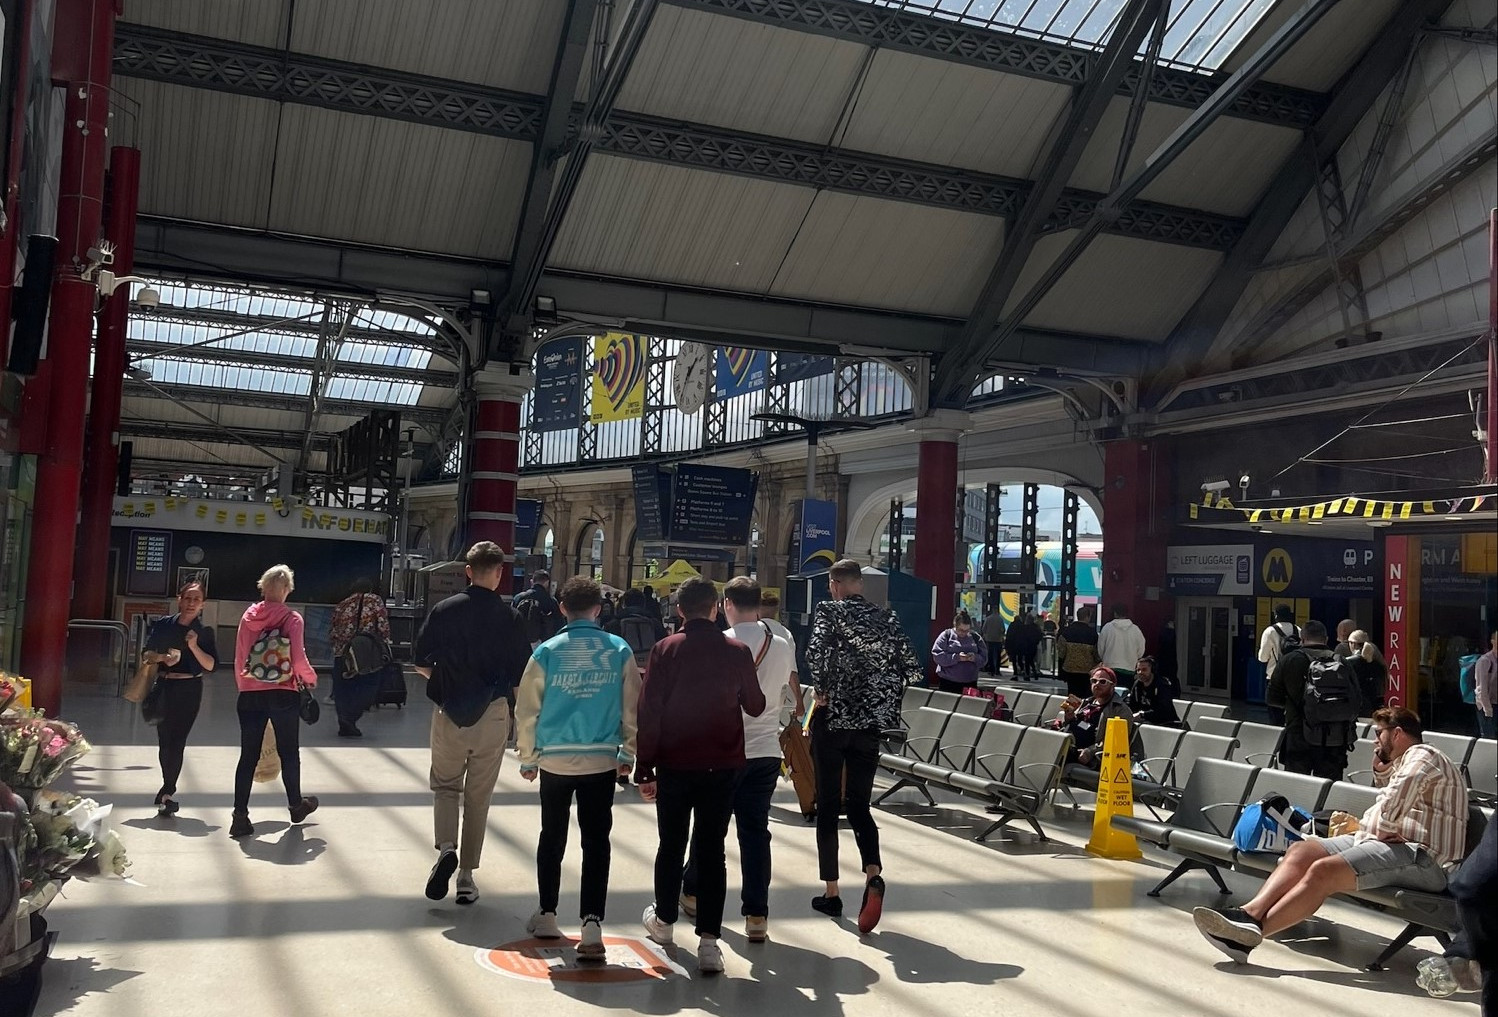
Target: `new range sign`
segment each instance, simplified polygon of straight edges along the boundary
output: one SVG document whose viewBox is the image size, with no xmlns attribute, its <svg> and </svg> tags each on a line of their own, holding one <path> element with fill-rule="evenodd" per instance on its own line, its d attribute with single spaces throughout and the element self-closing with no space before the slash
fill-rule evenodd
<svg viewBox="0 0 1498 1017">
<path fill-rule="evenodd" d="M 1167 548 L 1167 589 L 1178 596 L 1247 596 L 1253 594 L 1254 549 L 1251 544 L 1239 545 L 1211 545 L 1171 546 Z"/>
</svg>

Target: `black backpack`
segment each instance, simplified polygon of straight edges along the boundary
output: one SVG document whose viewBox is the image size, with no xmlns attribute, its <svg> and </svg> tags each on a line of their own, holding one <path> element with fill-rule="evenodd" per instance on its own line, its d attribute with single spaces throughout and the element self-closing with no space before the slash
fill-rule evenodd
<svg viewBox="0 0 1498 1017">
<path fill-rule="evenodd" d="M 1288 654 L 1302 649 L 1302 642 L 1298 627 L 1292 622 L 1292 632 L 1288 634 L 1279 626 L 1285 623 L 1277 622 L 1273 624 L 1279 639 L 1279 653 L 1281 661 Z"/>
<path fill-rule="evenodd" d="M 656 627 L 650 618 L 634 615 L 623 615 L 616 620 L 619 634 L 634 652 L 635 661 L 640 668 L 644 668 L 654 645 L 658 640 Z"/>
<path fill-rule="evenodd" d="M 515 599 L 514 606 L 524 623 L 528 641 L 533 643 L 542 642 L 549 638 L 546 611 L 534 595 L 523 595 Z"/>
<path fill-rule="evenodd" d="M 1326 747 L 1346 747 L 1355 740 L 1355 722 L 1362 711 L 1362 697 L 1356 676 L 1349 662 L 1328 651 L 1316 654 L 1305 652 L 1310 662 L 1305 682 L 1303 701 L 1303 734 L 1308 745 Z"/>
</svg>

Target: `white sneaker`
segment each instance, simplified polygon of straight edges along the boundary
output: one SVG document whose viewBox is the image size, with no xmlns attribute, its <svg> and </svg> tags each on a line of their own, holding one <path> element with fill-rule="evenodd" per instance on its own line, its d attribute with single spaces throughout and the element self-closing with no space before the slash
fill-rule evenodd
<svg viewBox="0 0 1498 1017">
<path fill-rule="evenodd" d="M 724 971 L 722 952 L 717 937 L 701 936 L 697 956 L 699 972 L 706 974 L 716 974 Z"/>
<path fill-rule="evenodd" d="M 576 950 L 579 961 L 603 961 L 606 957 L 606 947 L 604 943 L 600 919 L 590 915 L 585 918 L 581 926 L 580 938 Z"/>
<path fill-rule="evenodd" d="M 644 910 L 642 917 L 642 922 L 649 939 L 660 945 L 672 945 L 674 941 L 674 924 L 665 922 L 658 918 L 655 903 L 650 903 Z"/>
<path fill-rule="evenodd" d="M 757 943 L 766 941 L 768 937 L 768 921 L 766 916 L 745 916 L 745 936 L 747 941 Z"/>
<path fill-rule="evenodd" d="M 527 932 L 537 938 L 546 939 L 560 939 L 563 935 L 558 925 L 556 914 L 552 912 L 544 912 L 537 910 L 529 919 L 526 926 Z"/>
<path fill-rule="evenodd" d="M 480 896 L 471 873 L 464 871 L 460 871 L 456 880 L 455 902 L 460 905 L 470 905 L 477 902 Z"/>
</svg>

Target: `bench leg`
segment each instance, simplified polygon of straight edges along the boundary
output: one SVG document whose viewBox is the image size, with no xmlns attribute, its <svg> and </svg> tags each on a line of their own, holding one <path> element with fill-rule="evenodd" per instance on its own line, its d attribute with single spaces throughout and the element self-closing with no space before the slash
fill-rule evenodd
<svg viewBox="0 0 1498 1017">
<path fill-rule="evenodd" d="M 1379 956 L 1363 970 L 1371 972 L 1385 971 L 1384 964 L 1407 945 L 1418 935 L 1431 931 L 1420 925 L 1409 923 L 1405 928 L 1383 951 Z"/>
<path fill-rule="evenodd" d="M 1044 842 L 1048 842 L 1049 838 L 1044 833 L 1036 818 L 1032 817 L 1026 817 L 1026 820 L 1033 829 L 1039 839 Z"/>
<path fill-rule="evenodd" d="M 1163 890 L 1183 875 L 1196 869 L 1206 869 L 1217 884 L 1220 890 L 1224 893 L 1228 892 L 1215 868 L 1191 859 L 1185 859 L 1151 890 L 1147 892 L 1147 896 L 1158 898 Z"/>
<path fill-rule="evenodd" d="M 1207 866 L 1206 870 L 1209 876 L 1216 885 L 1220 894 L 1227 895 L 1231 893 L 1230 889 L 1226 885 L 1222 878 L 1218 869 L 1214 866 Z"/>
<path fill-rule="evenodd" d="M 921 787 L 918 783 L 909 779 L 902 777 L 892 786 L 874 800 L 872 804 L 876 806 L 880 804 L 887 798 L 894 793 L 906 787 Z M 922 788 L 923 793 L 926 789 Z"/>
<path fill-rule="evenodd" d="M 1013 818 L 1013 814 L 1004 814 L 1001 818 L 994 822 L 980 834 L 974 838 L 976 842 L 985 842 L 988 836 L 1006 824 Z"/>
</svg>

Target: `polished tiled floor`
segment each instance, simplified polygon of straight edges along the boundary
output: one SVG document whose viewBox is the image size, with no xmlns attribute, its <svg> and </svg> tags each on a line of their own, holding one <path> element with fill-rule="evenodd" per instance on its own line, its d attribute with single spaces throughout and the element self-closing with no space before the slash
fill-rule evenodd
<svg viewBox="0 0 1498 1017">
<path fill-rule="evenodd" d="M 75 787 L 117 807 L 139 883 L 74 883 L 48 914 L 61 939 L 47 968 L 38 1013 L 123 1017 L 322 1015 L 515 1014 L 539 1017 L 609 1010 L 650 1014 L 885 1015 L 1232 1015 L 1292 1010 L 1351 1017 L 1398 1007 L 1400 1014 L 1477 1013 L 1475 1004 L 1427 999 L 1413 984 L 1413 967 L 1433 942 L 1406 949 L 1385 974 L 1360 971 L 1397 926 L 1380 916 L 1344 904 L 1256 953 L 1256 966 L 1235 968 L 1198 938 L 1188 916 L 1191 906 L 1218 899 L 1204 877 L 1186 877 L 1157 901 L 1143 895 L 1168 865 L 1161 856 L 1138 862 L 1102 861 L 1083 852 L 1091 814 L 1063 809 L 1047 822 L 1050 844 L 1019 831 L 982 845 L 970 841 L 983 822 L 980 807 L 955 799 L 927 808 L 911 795 L 880 813 L 890 891 L 884 922 L 872 936 L 814 914 L 807 904 L 818 890 L 812 829 L 799 820 L 788 784 L 777 795 L 771 942 L 750 946 L 734 921 L 725 928 L 726 974 L 705 979 L 695 969 L 695 939 L 682 922 L 674 961 L 620 943 L 611 957 L 642 956 L 665 977 L 598 984 L 545 976 L 526 981 L 497 972 L 489 949 L 526 939 L 522 923 L 534 907 L 533 848 L 539 818 L 535 792 L 508 759 L 495 796 L 477 906 L 428 902 L 421 890 L 432 859 L 425 745 L 429 708 L 413 682 L 412 706 L 371 715 L 363 742 L 339 741 L 329 717 L 304 735 L 304 789 L 321 796 L 322 807 L 303 828 L 288 827 L 278 785 L 257 787 L 251 809 L 260 834 L 242 843 L 227 837 L 236 729 L 231 692 L 222 681 L 207 699 L 190 747 L 177 819 L 157 820 L 149 803 L 158 782 L 153 736 L 127 704 L 112 698 L 72 695 L 64 713 L 82 724 L 97 748 L 73 774 Z M 634 939 L 648 894 L 655 836 L 651 808 L 630 791 L 616 805 L 609 934 Z M 576 839 L 564 878 L 563 923 L 576 905 Z M 854 848 L 844 834 L 845 865 Z"/>
</svg>

